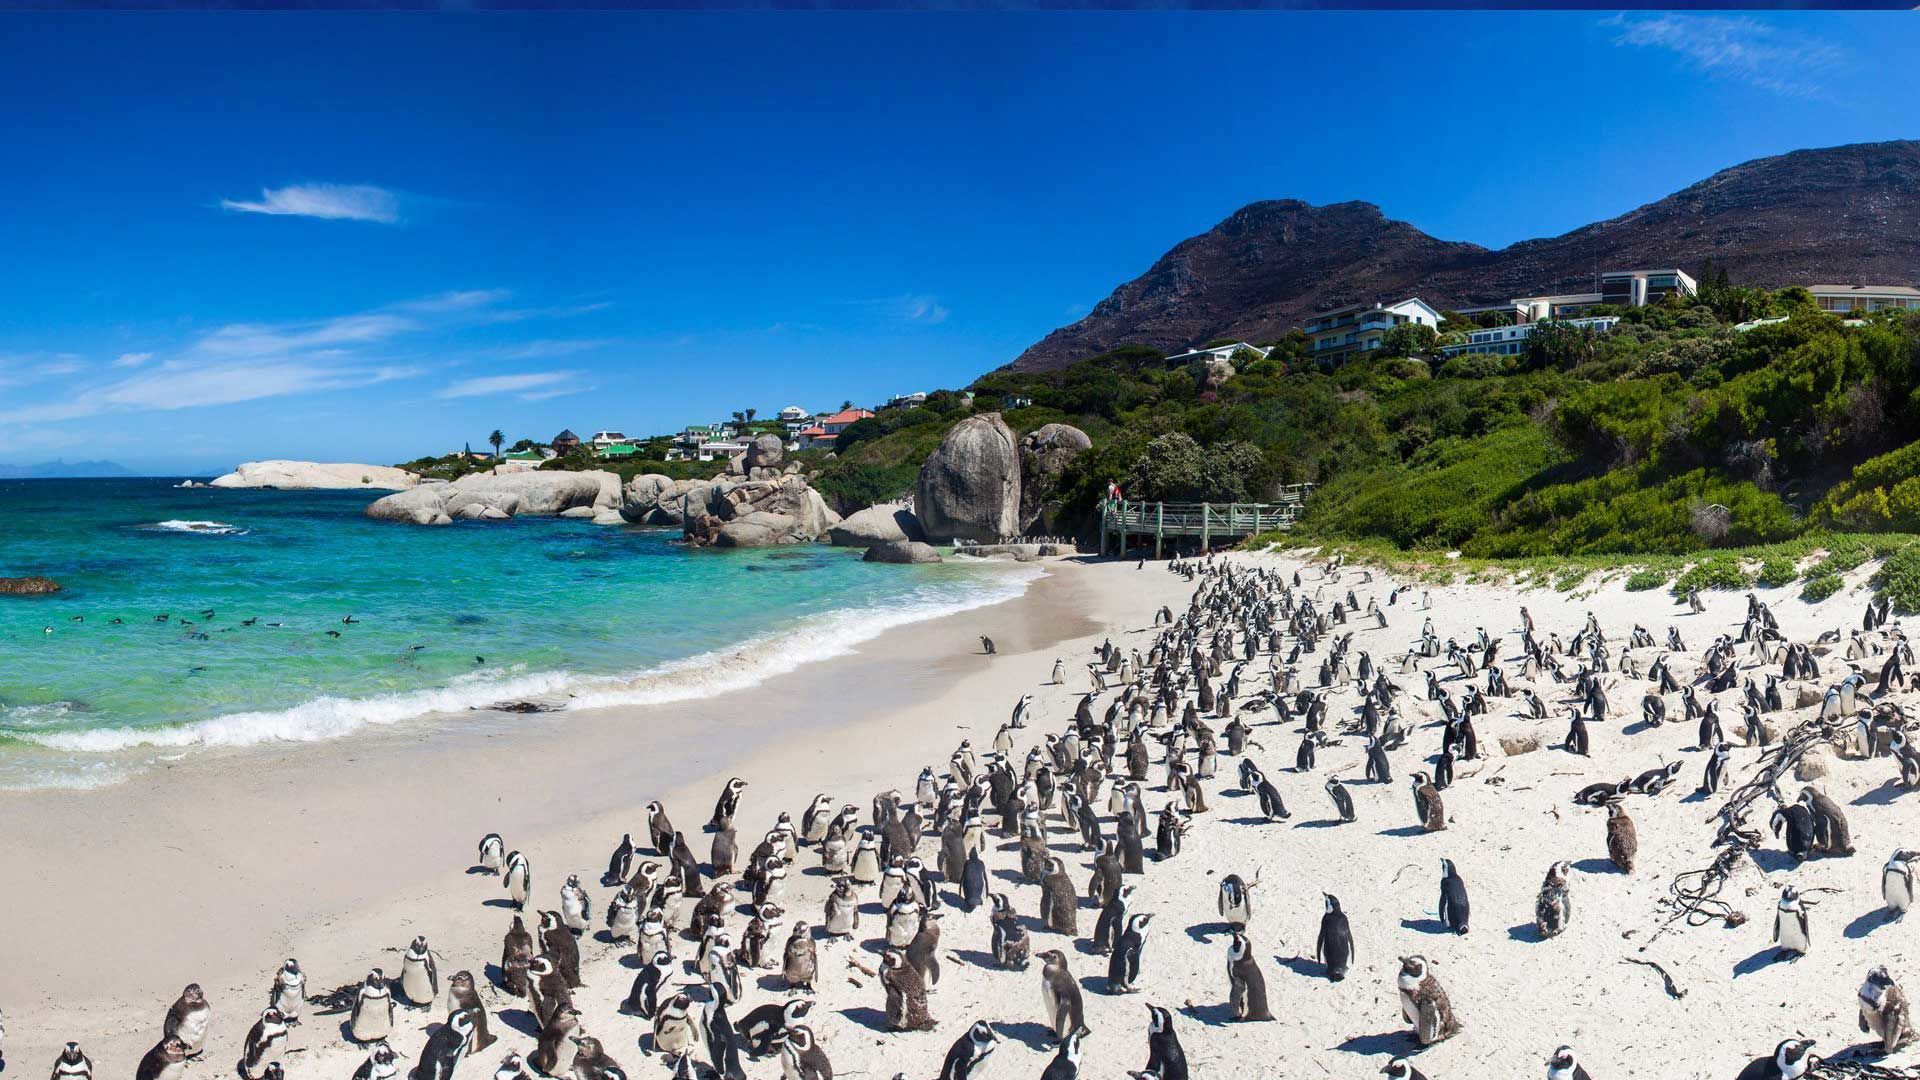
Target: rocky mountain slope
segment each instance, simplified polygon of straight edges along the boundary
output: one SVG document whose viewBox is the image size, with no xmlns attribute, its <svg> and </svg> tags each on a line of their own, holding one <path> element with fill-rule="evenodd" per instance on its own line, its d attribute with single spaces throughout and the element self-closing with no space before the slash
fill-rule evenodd
<svg viewBox="0 0 1920 1080">
<path fill-rule="evenodd" d="M 1737 165 L 1656 202 L 1553 238 L 1524 241 L 1497 251 L 1466 243 L 1439 240 L 1363 201 L 1317 207 L 1295 200 L 1262 201 L 1243 207 L 1211 230 L 1177 244 L 1141 276 L 1121 286 L 1080 321 L 1049 334 L 1008 365 L 1018 371 L 1052 370 L 1126 343 L 1174 350 L 1221 337 L 1273 341 L 1317 312 L 1348 303 L 1418 295 L 1441 308 L 1490 303 L 1532 293 L 1590 290 L 1596 270 L 1673 267 L 1691 271 L 1709 256 L 1738 283 L 1773 287 L 1824 282 L 1904 284 L 1920 280 L 1920 140 L 1799 151 Z"/>
</svg>

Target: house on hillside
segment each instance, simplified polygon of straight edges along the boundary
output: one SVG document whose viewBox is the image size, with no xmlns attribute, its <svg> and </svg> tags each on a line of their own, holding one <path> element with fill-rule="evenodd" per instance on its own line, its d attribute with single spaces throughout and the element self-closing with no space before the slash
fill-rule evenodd
<svg viewBox="0 0 1920 1080">
<path fill-rule="evenodd" d="M 808 412 L 797 405 L 789 405 L 779 411 L 777 415 L 779 420 L 784 423 L 803 422 L 810 418 Z"/>
<path fill-rule="evenodd" d="M 632 442 L 623 432 L 608 430 L 602 430 L 595 433 L 590 441 L 590 445 L 597 452 L 618 445 L 626 445 Z"/>
<path fill-rule="evenodd" d="M 1264 358 L 1271 352 L 1271 348 L 1261 348 L 1241 341 L 1217 346 L 1210 346 L 1192 349 L 1165 357 L 1164 361 L 1169 366 L 1181 366 L 1198 361 L 1228 361 L 1240 350 L 1248 350 Z"/>
<path fill-rule="evenodd" d="M 1887 286 L 1826 284 L 1807 286 L 1821 310 L 1834 313 L 1868 313 L 1883 310 L 1920 310 L 1920 290 L 1910 286 Z"/>
<path fill-rule="evenodd" d="M 594 452 L 596 458 L 603 460 L 625 460 L 634 458 L 640 455 L 640 448 L 630 442 L 619 442 L 596 448 Z"/>
<path fill-rule="evenodd" d="M 1528 341 L 1542 322 L 1527 322 L 1518 324 L 1477 329 L 1469 332 L 1466 341 L 1440 346 L 1442 356 L 1451 357 L 1466 354 L 1519 355 L 1526 351 Z M 1562 325 L 1589 329 L 1596 333 L 1610 333 L 1621 320 L 1616 315 L 1598 317 L 1549 320 Z"/>
<path fill-rule="evenodd" d="M 564 456 L 579 448 L 581 441 L 578 436 L 569 429 L 565 429 L 551 440 L 550 445 L 557 456 Z"/>
<path fill-rule="evenodd" d="M 872 411 L 859 408 L 848 408 L 834 413 L 818 415 L 813 423 L 796 432 L 794 437 L 799 449 L 823 448 L 831 449 L 839 434 L 852 424 L 875 415 Z"/>
<path fill-rule="evenodd" d="M 887 407 L 900 408 L 917 408 L 925 403 L 928 396 L 926 392 L 914 392 L 912 393 L 894 395 L 887 403 Z"/>
<path fill-rule="evenodd" d="M 1303 329 L 1311 342 L 1311 356 L 1322 365 L 1338 364 L 1381 348 L 1386 332 L 1398 326 L 1412 324 L 1426 325 L 1437 330 L 1441 319 L 1440 312 L 1416 296 L 1390 304 L 1352 304 L 1323 313 L 1308 322 Z"/>
</svg>

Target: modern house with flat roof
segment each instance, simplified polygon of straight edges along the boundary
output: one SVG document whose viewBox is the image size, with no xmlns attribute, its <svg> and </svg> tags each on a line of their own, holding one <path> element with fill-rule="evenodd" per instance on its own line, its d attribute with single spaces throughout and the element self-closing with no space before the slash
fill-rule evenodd
<svg viewBox="0 0 1920 1080">
<path fill-rule="evenodd" d="M 806 410 L 796 405 L 790 405 L 778 411 L 778 419 L 784 422 L 801 421 L 808 419 L 809 415 Z"/>
<path fill-rule="evenodd" d="M 1243 349 L 1251 351 L 1264 358 L 1271 352 L 1271 348 L 1261 348 L 1242 341 L 1222 345 L 1197 348 L 1164 357 L 1165 363 L 1170 366 L 1179 366 L 1198 361 L 1226 361 L 1231 359 L 1234 354 Z"/>
<path fill-rule="evenodd" d="M 1883 286 L 1864 285 L 1823 284 L 1807 286 L 1821 310 L 1836 313 L 1855 313 L 1885 310 L 1920 310 L 1920 290 L 1910 286 L 1887 285 Z"/>
<path fill-rule="evenodd" d="M 1320 364 L 1336 364 L 1379 348 L 1387 331 L 1401 325 L 1418 324 L 1437 329 L 1441 320 L 1440 312 L 1415 296 L 1390 304 L 1352 304 L 1317 315 L 1305 325 L 1304 332 L 1311 340 L 1311 356 Z"/>
<path fill-rule="evenodd" d="M 613 446 L 628 443 L 632 441 L 620 431 L 602 430 L 595 433 L 589 441 L 594 450 L 601 451 Z"/>
<path fill-rule="evenodd" d="M 1526 351 L 1528 342 L 1541 322 L 1527 322 L 1518 324 L 1478 329 L 1468 332 L 1466 341 L 1440 346 L 1442 356 L 1450 357 L 1466 354 L 1518 355 Z M 1599 317 L 1550 320 L 1563 325 L 1588 328 L 1597 333 L 1610 333 L 1620 320 L 1618 316 L 1599 316 Z"/>
</svg>

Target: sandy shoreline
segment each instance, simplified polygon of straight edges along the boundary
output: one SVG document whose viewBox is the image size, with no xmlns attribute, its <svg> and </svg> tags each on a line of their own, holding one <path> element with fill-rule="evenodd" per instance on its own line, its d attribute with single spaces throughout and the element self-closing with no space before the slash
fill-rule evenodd
<svg viewBox="0 0 1920 1080">
<path fill-rule="evenodd" d="M 359 979 L 386 949 L 426 932 L 452 971 L 496 959 L 505 917 L 472 894 L 499 895 L 465 873 L 479 834 L 496 830 L 530 853 L 538 891 L 555 892 L 568 871 L 595 883 L 621 831 L 644 832 L 644 804 L 660 797 L 693 833 L 727 774 L 744 773 L 757 779 L 749 806 L 800 810 L 821 786 L 855 802 L 909 766 L 945 760 L 958 718 L 996 727 L 1019 692 L 1001 679 L 1012 668 L 1049 670 L 1058 644 L 1093 633 L 1095 615 L 1114 606 L 1095 582 L 1121 567 L 1058 565 L 1014 600 L 888 631 L 853 651 L 738 691 L 696 701 L 512 717 L 481 735 L 439 738 L 425 725 L 400 725 L 322 744 L 199 753 L 103 789 L 0 793 L 0 865 L 58 869 L 17 877 L 9 896 L 13 930 L 0 935 L 0 1012 L 8 1018 L 8 1057 L 37 1061 L 71 1037 L 86 1040 L 96 1061 L 133 1062 L 154 1040 L 145 1029 L 127 1031 L 126 1017 L 161 1013 L 187 981 L 200 981 L 240 1035 L 280 958 L 300 956 L 316 989 Z M 981 657 L 976 637 L 993 635 L 1002 655 Z M 26 933 L 26 927 L 61 927 L 69 933 Z"/>
<path fill-rule="evenodd" d="M 1920 847 L 1913 801 L 1889 760 L 1834 759 L 1821 785 L 1849 814 L 1858 855 L 1793 863 L 1773 837 L 1736 867 L 1721 897 L 1747 917 L 1743 926 L 1662 929 L 1672 876 L 1708 865 L 1718 797 L 1694 796 L 1705 763 L 1691 722 L 1641 723 L 1642 684 L 1616 672 L 1607 682 L 1614 718 L 1592 725 L 1592 757 L 1564 752 L 1566 686 L 1522 677 L 1549 703 L 1544 721 L 1518 715 L 1518 699 L 1497 699 L 1476 724 L 1487 758 L 1460 763 L 1440 833 L 1418 829 L 1407 779 L 1438 749 L 1437 705 L 1425 699 L 1423 675 L 1397 675 L 1400 709 L 1419 726 L 1386 785 L 1362 781 L 1359 739 L 1343 736 L 1308 775 L 1293 772 L 1299 727 L 1258 711 L 1250 755 L 1284 793 L 1292 818 L 1269 824 L 1237 786 L 1228 756 L 1180 855 L 1139 877 L 1140 910 L 1155 913 L 1138 996 L 1107 993 L 1106 962 L 1085 944 L 1097 912 L 1082 903 L 1079 941 L 1034 931 L 1034 949 L 1063 948 L 1084 990 L 1089 1027 L 1081 1076 L 1120 1076 L 1146 1062 L 1145 1002 L 1171 1007 L 1196 1078 L 1254 1065 L 1273 1075 L 1372 1077 L 1391 1057 L 1414 1052 L 1392 985 L 1399 955 L 1429 956 L 1466 1029 L 1414 1058 L 1432 1080 L 1541 1076 L 1553 1047 L 1572 1043 L 1592 1076 L 1723 1080 L 1791 1034 L 1816 1037 L 1827 1054 L 1857 1043 L 1854 990 L 1877 963 L 1910 987 L 1920 980 L 1913 920 L 1883 921 L 1878 867 L 1896 847 Z M 1021 692 L 1036 693 L 1034 717 L 1015 754 L 1069 722 L 1092 648 L 1104 637 L 1145 651 L 1154 608 L 1182 610 L 1193 586 L 1158 567 L 1116 562 L 1060 566 L 1020 599 L 893 632 L 853 653 L 740 692 L 682 705 L 536 716 L 490 737 L 450 742 L 394 731 L 296 751 L 210 757 L 104 791 L 3 796 L 2 865 L 59 869 L 15 881 L 0 967 L 9 1061 L 40 1069 L 67 1038 L 82 1040 L 103 1074 L 125 1073 L 157 1036 L 161 1014 L 189 978 L 203 982 L 218 1011 L 212 1052 L 187 1077 L 226 1075 L 280 958 L 299 956 L 316 994 L 356 980 L 421 932 L 443 956 L 442 975 L 465 967 L 484 979 L 508 919 L 497 880 L 466 874 L 477 835 L 496 828 L 533 861 L 535 907 L 556 908 L 560 882 L 577 872 L 600 907 L 605 858 L 622 831 L 643 832 L 643 804 L 661 797 L 703 859 L 710 839 L 698 832 L 726 775 L 751 779 L 740 817 L 743 844 L 782 810 L 798 814 L 817 791 L 857 805 L 944 762 L 961 737 L 985 747 Z M 884 1033 L 881 987 L 846 964 L 874 965 L 882 920 L 870 894 L 855 943 L 822 944 L 816 1029 L 841 1076 L 929 1078 L 970 1020 L 989 1019 L 1005 1038 L 993 1075 L 1037 1077 L 1053 1054 L 1040 1022 L 1038 973 L 991 969 L 985 915 L 947 910 L 933 1032 Z M 1519 605 L 1565 641 L 1592 611 L 1617 645 L 1635 622 L 1660 639 L 1675 625 L 1693 652 L 1675 659 L 1683 681 L 1714 636 L 1739 632 L 1744 598 L 1710 593 L 1699 616 L 1663 593 L 1626 593 L 1618 579 L 1570 595 L 1487 584 L 1410 585 L 1382 630 L 1351 622 L 1355 650 L 1397 659 L 1430 617 L 1440 638 L 1470 640 L 1479 626 L 1517 650 Z M 663 1075 L 644 1021 L 615 1011 L 634 975 L 630 948 L 585 941 L 584 1024 L 634 1076 Z M 1216 883 L 1228 871 L 1259 882 L 1251 928 L 1276 1021 L 1231 1024 Z M 1603 812 L 1572 805 L 1575 789 L 1680 760 L 1673 789 L 1626 803 L 1639 828 L 1639 864 L 1629 876 L 1608 863 Z M 347 1076 L 365 1055 L 312 1012 L 282 1056 L 292 1079 Z M 1789 641 L 1858 623 L 1866 594 L 1848 589 L 1817 606 L 1762 588 Z M 1815 892 L 1812 952 L 1781 963 L 1770 944 L 1773 905 L 1784 882 Z M 1347 980 L 1334 984 L 1312 957 L 1323 892 L 1341 897 L 1358 953 Z M 1545 941 L 1533 929 L 1534 900 L 1547 866 L 1571 862 L 1572 926 Z M 483 1076 L 507 1049 L 532 1049 L 521 1004 L 489 989 L 482 994 L 503 1040 L 461 1068 Z M 1456 861 L 1473 897 L 1472 932 L 1455 936 L 1436 921 L 1440 858 Z M 1378 570 L 1324 583 L 1307 567 L 1303 594 L 1385 602 L 1395 580 Z M 789 880 L 788 917 L 818 922 L 826 880 L 806 849 Z M 1025 915 L 1036 910 L 1038 889 L 1018 883 L 1011 843 L 992 842 L 991 876 Z M 394 1047 L 415 1057 L 443 1006 L 404 1013 Z M 1736 693 L 1719 696 L 1735 747 L 1730 785 L 1746 780 L 1761 752 L 1739 745 Z M 740 1014 L 785 996 L 776 970 L 750 973 Z M 1348 781 L 1357 820 L 1338 823 L 1321 784 L 1332 773 Z M 1071 834 L 1055 833 L 1053 847 L 1083 884 L 1089 858 Z M 1629 957 L 1661 962 L 1686 994 L 1677 1001 Z M 1167 801 L 1157 759 L 1146 787 L 1149 811 Z M 1505 757 L 1501 737 L 1535 738 L 1543 749 Z M 1358 699 L 1342 686 L 1330 698 L 1339 720 Z M 1055 656 L 1067 660 L 1068 684 L 1045 686 Z M 748 1063 L 753 1080 L 779 1075 L 775 1059 Z M 992 634 L 1002 655 L 978 656 L 978 633 Z M 1813 710 L 1775 714 L 1783 731 Z M 1234 556 L 1294 570 L 1280 556 Z M 1741 650 L 1741 674 L 1764 674 Z M 1312 687 L 1317 656 L 1298 665 Z M 1886 1064 L 1916 1062 L 1912 1046 Z"/>
</svg>

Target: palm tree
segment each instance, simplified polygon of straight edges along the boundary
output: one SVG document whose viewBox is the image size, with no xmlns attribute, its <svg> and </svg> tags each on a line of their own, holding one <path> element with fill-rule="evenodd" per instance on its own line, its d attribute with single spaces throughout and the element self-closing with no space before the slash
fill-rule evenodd
<svg viewBox="0 0 1920 1080">
<path fill-rule="evenodd" d="M 494 471 L 496 471 L 501 458 L 501 447 L 504 442 L 504 436 L 501 430 L 495 428 L 487 439 L 494 449 Z"/>
<path fill-rule="evenodd" d="M 730 413 L 736 424 L 744 424 L 747 416 L 741 411 L 737 410 Z"/>
<path fill-rule="evenodd" d="M 755 408 L 745 408 L 744 413 L 745 421 L 750 424 L 753 421 L 757 411 Z"/>
</svg>

